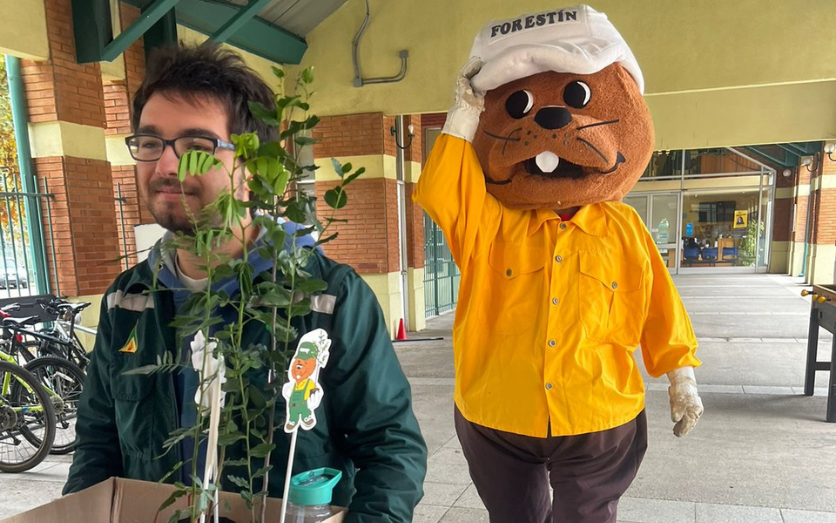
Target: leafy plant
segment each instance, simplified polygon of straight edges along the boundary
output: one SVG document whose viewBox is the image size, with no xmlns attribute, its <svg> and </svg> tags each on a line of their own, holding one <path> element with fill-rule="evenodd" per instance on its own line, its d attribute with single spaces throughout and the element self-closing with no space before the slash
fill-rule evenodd
<svg viewBox="0 0 836 523">
<path fill-rule="evenodd" d="M 764 231 L 764 224 L 760 220 L 754 219 L 750 219 L 747 228 L 747 234 L 740 239 L 739 246 L 739 261 L 741 266 L 751 266 L 755 265 L 757 257 L 757 252 L 759 240 Z"/>
<path fill-rule="evenodd" d="M 218 445 L 220 450 L 218 479 L 226 466 L 244 472 L 225 478 L 240 488 L 255 523 L 263 516 L 255 509 L 266 492 L 274 430 L 283 421 L 275 419 L 275 407 L 293 350 L 290 344 L 298 337 L 291 320 L 311 313 L 311 294 L 326 289 L 325 282 L 313 278 L 304 270 L 314 251 L 296 245 L 298 237 L 316 233 L 318 246 L 334 239 L 336 234 L 328 235 L 329 227 L 337 221 L 333 213 L 347 204 L 346 187 L 365 170 L 332 160 L 341 182 L 325 193 L 324 200 L 332 210 L 330 216 L 320 220 L 316 215 L 315 197 L 296 185 L 316 166 L 299 164 L 297 150 L 317 142 L 309 136 L 320 119 L 308 113 L 313 69 L 302 70 L 295 84 L 298 95 L 286 96 L 283 91 L 275 96 L 275 108 L 252 102 L 249 110 L 262 121 L 281 130 L 279 142 L 261 143 L 255 132 L 231 136 L 235 148 L 235 167 L 228 172 L 229 185 L 216 200 L 192 218 L 194 234 L 179 233 L 163 248 L 186 250 L 201 260 L 200 269 L 206 272 L 209 284 L 204 291 L 191 293 L 172 324 L 177 329 L 178 347 L 199 332 L 216 343 L 213 355 L 225 359 L 226 401 L 221 414 Z M 191 522 L 211 507 L 217 486 L 204 485 L 196 464 L 199 445 L 209 432 L 208 411 L 198 407 L 197 424 L 174 431 L 164 445 L 168 451 L 189 436 L 196 441 L 190 475 L 192 486 L 176 483 L 177 489 L 162 508 L 185 496 L 191 500 L 189 508 L 177 511 L 169 521 L 188 517 Z M 189 151 L 181 157 L 178 173 L 181 183 L 189 176 L 201 176 L 213 170 L 226 169 L 219 159 L 202 151 Z M 250 227 L 257 227 L 262 239 L 253 250 L 245 247 L 242 258 L 232 260 L 217 249 Z M 243 345 L 244 328 L 253 323 L 263 325 L 272 335 L 270 345 Z M 173 371 L 189 364 L 166 358 L 135 372 Z M 254 254 L 272 261 L 272 271 L 256 275 L 249 261 Z M 252 382 L 251 371 L 268 369 L 268 387 Z M 235 321 L 224 325 L 215 311 L 228 307 L 235 313 Z M 228 459 L 227 450 L 233 445 L 245 447 L 244 458 Z M 231 279 L 237 280 L 239 293 L 231 295 L 219 288 Z M 293 233 L 286 232 L 278 217 L 304 225 Z M 251 458 L 264 458 L 265 467 L 254 470 Z M 283 70 L 274 67 L 277 78 L 284 78 Z M 189 209 L 183 192 L 180 197 L 185 210 Z M 244 183 L 241 179 L 240 168 L 247 172 Z M 248 214 L 254 217 L 250 224 L 244 225 Z M 168 475 L 175 474 L 182 466 L 181 462 Z"/>
</svg>

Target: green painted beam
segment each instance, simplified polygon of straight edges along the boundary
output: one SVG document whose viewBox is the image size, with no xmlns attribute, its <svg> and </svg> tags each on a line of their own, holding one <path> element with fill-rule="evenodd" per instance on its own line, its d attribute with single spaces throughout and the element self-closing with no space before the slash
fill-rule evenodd
<svg viewBox="0 0 836 523">
<path fill-rule="evenodd" d="M 303 39 L 278 26 L 256 16 L 252 16 L 225 42 L 230 45 L 277 63 L 288 64 L 298 64 L 307 49 L 307 44 Z M 243 10 L 248 10 L 250 5 L 243 7 L 220 0 L 181 0 L 176 7 L 177 23 L 212 37 Z M 125 3 L 142 9 L 150 4 L 152 0 L 121 0 Z"/>
<path fill-rule="evenodd" d="M 795 160 L 800 156 L 805 156 L 796 149 L 789 147 L 792 144 L 777 144 L 775 145 L 785 152 L 785 160 L 787 155 L 791 155 L 793 157 L 789 159 L 786 161 L 788 162 Z"/>
<path fill-rule="evenodd" d="M 142 9 L 148 5 L 154 0 L 122 0 L 122 4 L 123 3 Z"/>
<path fill-rule="evenodd" d="M 102 61 L 113 61 L 121 55 L 124 51 L 162 18 L 182 0 L 156 0 L 153 4 L 143 10 L 139 18 L 123 31 L 111 42 L 103 48 L 102 57 Z"/>
<path fill-rule="evenodd" d="M 113 34 L 110 4 L 108 0 L 72 0 L 72 10 L 77 62 L 81 64 L 104 61 L 113 61 L 168 13 L 181 0 L 140 0 L 128 2 L 132 5 L 141 8 L 142 12 L 139 18 L 115 38 Z"/>
<path fill-rule="evenodd" d="M 769 154 L 761 150 L 756 146 L 745 146 L 741 148 L 753 154 L 761 157 L 777 165 L 780 165 L 784 167 L 792 167 L 792 165 L 788 165 L 786 159 L 780 159 L 776 158 Z"/>
<path fill-rule="evenodd" d="M 795 154 L 799 156 L 806 156 L 813 155 L 822 148 L 820 142 L 803 142 L 799 143 L 796 142 L 784 144 L 797 152 Z"/>
<path fill-rule="evenodd" d="M 72 13 L 77 62 L 81 64 L 100 61 L 103 50 L 113 39 L 110 4 L 108 0 L 72 0 Z"/>
<path fill-rule="evenodd" d="M 250 0 L 248 4 L 245 8 L 241 9 L 225 24 L 216 32 L 210 36 L 209 40 L 218 43 L 222 43 L 226 41 L 269 4 L 273 0 Z"/>
<path fill-rule="evenodd" d="M 307 48 L 307 43 L 299 37 L 280 27 L 255 16 L 245 22 L 234 35 L 227 39 L 228 44 L 274 62 L 284 64 L 299 64 Z M 222 2 L 212 2 L 197 0 L 181 0 L 176 9 L 178 23 L 209 36 L 213 35 L 242 10 L 240 7 Z"/>
<path fill-rule="evenodd" d="M 178 41 L 176 17 L 176 11 L 172 10 L 167 13 L 143 35 L 144 48 L 145 46 L 146 61 L 153 51 L 158 48 L 176 45 Z"/>
</svg>

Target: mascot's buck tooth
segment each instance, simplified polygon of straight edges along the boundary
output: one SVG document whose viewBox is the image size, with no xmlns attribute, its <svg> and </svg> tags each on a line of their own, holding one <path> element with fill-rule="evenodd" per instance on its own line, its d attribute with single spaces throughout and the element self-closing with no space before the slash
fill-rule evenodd
<svg viewBox="0 0 836 523">
<path fill-rule="evenodd" d="M 620 202 L 640 177 L 650 157 L 654 143 L 651 117 L 642 97 L 644 85 L 640 69 L 630 49 L 605 15 L 583 5 L 489 23 L 476 37 L 470 59 L 458 79 L 455 102 L 418 183 L 414 197 L 444 231 L 462 275 L 454 329 L 456 427 L 475 485 L 494 522 L 532 522 L 615 523 L 617 502 L 635 476 L 647 445 L 643 381 L 631 353 L 641 344 L 644 364 L 652 376 L 667 374 L 674 433 L 680 437 L 692 429 L 703 411 L 694 376 L 696 341 L 688 316 L 653 240 L 634 209 Z"/>
</svg>

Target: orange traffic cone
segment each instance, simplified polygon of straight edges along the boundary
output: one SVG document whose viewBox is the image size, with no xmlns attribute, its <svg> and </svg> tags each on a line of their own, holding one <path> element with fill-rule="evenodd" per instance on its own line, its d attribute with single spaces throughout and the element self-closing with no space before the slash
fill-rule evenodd
<svg viewBox="0 0 836 523">
<path fill-rule="evenodd" d="M 407 340 L 407 336 L 406 333 L 403 319 L 400 319 L 400 321 L 398 331 L 396 338 L 397 341 L 403 341 Z"/>
</svg>

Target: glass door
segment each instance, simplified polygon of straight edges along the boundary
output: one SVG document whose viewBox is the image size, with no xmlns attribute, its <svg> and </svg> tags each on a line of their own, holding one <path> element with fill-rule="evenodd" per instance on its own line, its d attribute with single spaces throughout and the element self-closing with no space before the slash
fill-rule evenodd
<svg viewBox="0 0 836 523">
<path fill-rule="evenodd" d="M 675 274 L 678 269 L 677 265 L 680 242 L 678 233 L 679 227 L 679 205 L 680 199 L 678 193 L 650 194 L 650 213 L 648 217 L 648 228 L 670 272 Z"/>
<path fill-rule="evenodd" d="M 770 201 L 768 191 L 762 191 L 757 187 L 721 190 L 687 191 L 683 194 L 683 212 L 682 235 L 684 244 L 682 267 L 688 271 L 756 272 L 760 266 L 765 268 L 768 262 L 768 247 L 765 240 L 769 224 Z"/>
<path fill-rule="evenodd" d="M 678 269 L 678 262 L 680 255 L 679 227 L 680 207 L 680 194 L 676 192 L 631 194 L 623 198 L 625 203 L 635 208 L 647 227 L 668 268 L 669 272 L 676 274 Z"/>
</svg>

